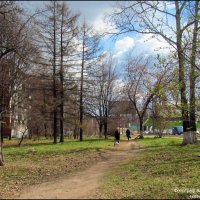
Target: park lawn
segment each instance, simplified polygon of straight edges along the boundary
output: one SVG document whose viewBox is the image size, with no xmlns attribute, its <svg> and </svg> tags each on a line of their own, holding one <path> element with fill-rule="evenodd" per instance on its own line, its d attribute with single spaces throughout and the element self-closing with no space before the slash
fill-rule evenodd
<svg viewBox="0 0 200 200">
<path fill-rule="evenodd" d="M 0 167 L 0 198 L 12 198 L 16 194 L 21 191 L 24 186 L 33 185 L 64 176 L 70 175 L 78 170 L 85 169 L 99 160 L 102 159 L 103 153 L 109 149 L 113 149 L 113 138 L 107 140 L 101 139 L 85 139 L 84 141 L 80 142 L 76 140 L 68 140 L 63 143 L 54 144 L 49 140 L 43 139 L 36 141 L 25 140 L 20 148 L 15 145 L 19 142 L 14 139 L 10 141 L 5 141 L 5 147 L 3 148 L 5 165 L 6 166 Z"/>
<path fill-rule="evenodd" d="M 147 138 L 142 140 L 138 141 L 141 150 L 127 163 L 112 170 L 112 173 L 108 173 L 99 190 L 101 198 L 116 199 L 186 199 L 190 198 L 190 195 L 197 195 L 200 199 L 200 144 L 194 145 L 181 146 L 181 140 L 172 138 L 163 138 L 159 139 L 151 138 Z"/>
</svg>

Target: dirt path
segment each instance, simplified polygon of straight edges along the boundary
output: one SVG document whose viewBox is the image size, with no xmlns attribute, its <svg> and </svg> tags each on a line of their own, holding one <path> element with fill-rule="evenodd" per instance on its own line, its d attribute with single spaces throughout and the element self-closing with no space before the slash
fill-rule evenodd
<svg viewBox="0 0 200 200">
<path fill-rule="evenodd" d="M 81 199 L 96 198 L 95 193 L 99 186 L 102 179 L 109 170 L 118 165 L 126 161 L 132 156 L 134 156 L 134 154 L 138 149 L 134 141 L 124 141 L 115 147 L 114 151 L 106 153 L 104 160 L 99 162 L 88 169 L 81 172 L 78 172 L 72 176 L 59 179 L 53 182 L 43 183 L 39 185 L 33 186 L 24 190 L 24 192 L 17 198 L 24 199 Z"/>
</svg>

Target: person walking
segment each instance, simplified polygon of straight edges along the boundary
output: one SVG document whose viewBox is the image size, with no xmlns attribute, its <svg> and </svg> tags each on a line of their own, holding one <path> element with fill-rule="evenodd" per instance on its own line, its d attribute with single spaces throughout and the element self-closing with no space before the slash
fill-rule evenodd
<svg viewBox="0 0 200 200">
<path fill-rule="evenodd" d="M 115 143 L 116 145 L 118 143 L 119 145 L 120 139 L 120 133 L 118 129 L 116 129 L 114 133 L 114 139 L 115 137 L 114 145 L 115 147 Z"/>
<path fill-rule="evenodd" d="M 131 133 L 129 129 L 126 130 L 126 135 L 128 139 L 128 142 L 131 137 L 130 135 Z"/>
</svg>

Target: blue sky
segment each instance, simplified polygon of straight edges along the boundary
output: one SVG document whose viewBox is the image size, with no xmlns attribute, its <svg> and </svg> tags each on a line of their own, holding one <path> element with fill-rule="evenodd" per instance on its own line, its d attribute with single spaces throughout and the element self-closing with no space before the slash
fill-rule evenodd
<svg viewBox="0 0 200 200">
<path fill-rule="evenodd" d="M 114 57 L 119 59 L 123 57 L 123 55 L 127 53 L 131 50 L 138 54 L 142 53 L 142 54 L 147 56 L 151 54 L 157 53 L 156 48 L 167 46 L 166 42 L 162 41 L 163 40 L 159 41 L 155 38 L 151 39 L 152 40 L 147 41 L 151 35 L 139 35 L 134 33 L 130 33 L 125 35 L 121 35 L 114 40 L 107 37 L 103 40 L 104 51 L 110 51 L 114 56 Z M 96 31 L 101 32 L 107 31 L 112 28 L 107 24 L 105 22 L 104 15 L 107 11 L 108 14 L 112 9 L 112 5 L 116 3 L 113 1 L 66 1 L 70 7 L 74 12 L 81 12 L 80 22 L 85 18 L 89 24 L 93 25 Z M 38 8 L 43 8 L 45 3 L 49 3 L 46 1 L 22 1 L 18 3 L 20 3 L 27 11 L 34 12 Z"/>
<path fill-rule="evenodd" d="M 112 55 L 115 61 L 117 61 L 117 70 L 119 76 L 117 82 L 117 86 L 119 87 L 123 85 L 123 61 L 126 61 L 127 57 L 125 56 L 131 51 L 133 55 L 141 55 L 147 57 L 153 54 L 157 54 L 159 52 L 155 50 L 159 48 L 159 47 L 163 47 L 168 46 L 164 40 L 159 41 L 155 38 L 149 39 L 152 35 L 142 35 L 134 33 L 126 33 L 128 34 L 119 35 L 115 40 L 109 37 L 105 37 L 102 42 L 104 50 Z M 115 1 L 66 1 L 70 7 L 74 12 L 80 12 L 81 15 L 79 20 L 82 22 L 84 17 L 89 24 L 93 25 L 96 31 L 101 33 L 109 30 L 113 28 L 105 23 L 104 14 L 112 11 L 112 7 L 115 3 Z M 22 1 L 24 2 L 19 2 L 29 13 L 33 12 L 37 9 L 42 9 L 47 2 L 48 1 Z M 163 54 L 166 54 L 167 50 L 163 50 Z M 162 53 L 160 50 L 159 53 Z"/>
<path fill-rule="evenodd" d="M 87 22 L 95 27 L 96 31 L 99 31 L 97 32 L 104 30 L 108 27 L 104 21 L 104 14 L 105 12 L 109 12 L 112 8 L 112 3 L 113 5 L 114 1 L 66 1 L 66 2 L 75 13 L 79 12 L 81 14 L 79 19 L 81 23 L 84 19 L 85 18 Z M 39 9 L 43 8 L 46 3 L 48 3 L 48 1 L 22 1 L 18 3 L 21 4 L 26 11 L 27 9 L 29 13 L 33 12 L 37 9 Z M 112 49 L 114 45 L 114 41 L 112 40 L 104 40 L 105 42 L 104 48 L 107 50 Z"/>
</svg>

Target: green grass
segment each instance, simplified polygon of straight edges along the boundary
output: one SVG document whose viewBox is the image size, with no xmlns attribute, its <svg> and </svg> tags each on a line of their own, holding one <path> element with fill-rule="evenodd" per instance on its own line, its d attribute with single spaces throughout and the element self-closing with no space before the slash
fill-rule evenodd
<svg viewBox="0 0 200 200">
<path fill-rule="evenodd" d="M 129 162 L 122 166 L 112 170 L 112 172 L 106 178 L 100 189 L 103 198 L 124 199 L 122 198 L 131 199 L 187 199 L 191 195 L 200 195 L 200 145 L 193 145 L 181 146 L 182 141 L 174 138 L 163 138 L 159 139 L 147 138 L 140 141 L 141 151 L 134 156 Z M 196 192 L 194 194 L 192 190 Z"/>
<path fill-rule="evenodd" d="M 33 152 L 40 155 L 45 154 L 61 154 L 67 152 L 65 151 L 81 150 L 94 149 L 110 147 L 113 142 L 112 140 L 108 140 L 106 141 L 102 139 L 91 139 L 89 140 L 85 140 L 81 142 L 77 141 L 67 141 L 64 143 L 52 144 L 52 142 L 48 140 L 47 139 L 46 143 L 41 142 L 38 142 L 34 144 L 26 144 L 19 148 L 20 147 L 5 147 L 4 150 L 5 157 L 11 157 L 11 158 L 15 157 L 19 157 L 27 155 L 30 153 L 34 153 Z"/>
<path fill-rule="evenodd" d="M 31 141 L 27 139 L 23 141 L 23 145 L 21 147 L 17 147 L 18 141 L 15 139 L 8 141 L 6 140 L 3 148 L 5 165 L 6 166 L 0 167 L 0 198 L 12 198 L 15 193 L 21 190 L 24 186 L 36 184 L 56 178 L 64 175 L 68 175 L 82 169 L 86 168 L 95 163 L 102 158 L 103 153 L 107 150 L 113 148 L 113 138 L 107 139 L 109 140 L 90 138 L 88 138 L 81 142 L 76 140 L 72 140 L 66 139 L 64 143 L 52 144 L 52 141 L 44 139 L 37 141 Z"/>
</svg>

